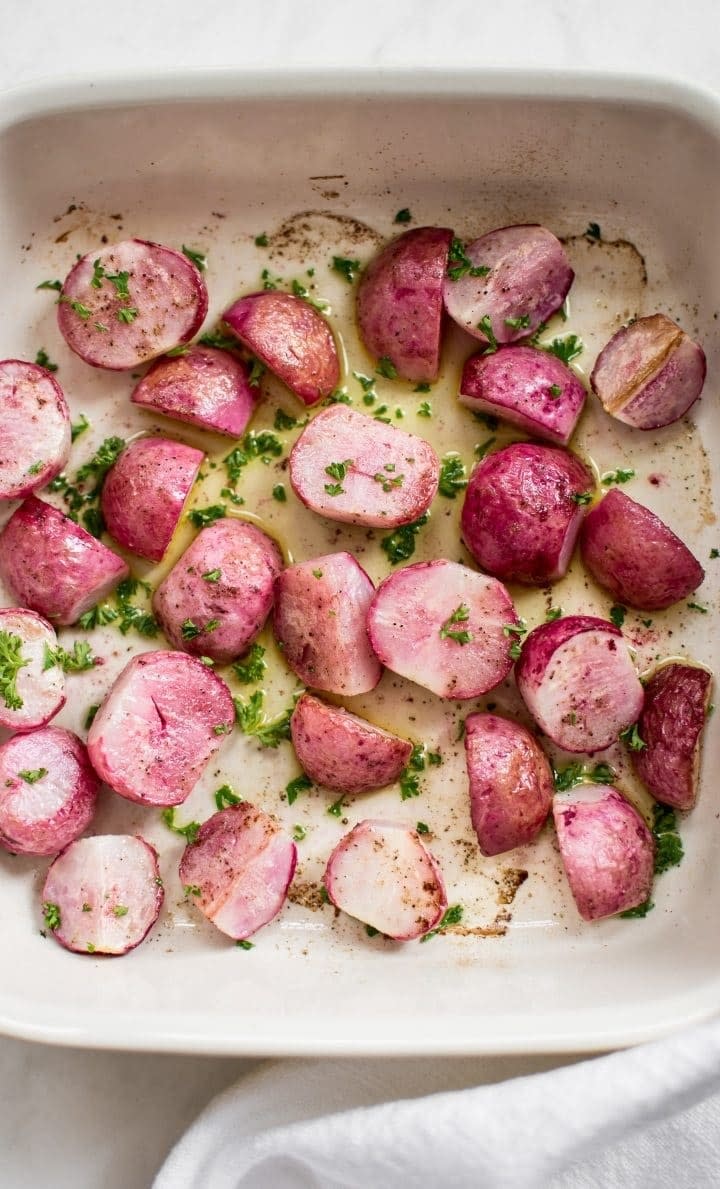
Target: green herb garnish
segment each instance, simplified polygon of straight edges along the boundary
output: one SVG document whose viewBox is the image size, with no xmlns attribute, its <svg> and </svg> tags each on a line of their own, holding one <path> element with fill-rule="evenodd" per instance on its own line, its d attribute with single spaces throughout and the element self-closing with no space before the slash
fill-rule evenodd
<svg viewBox="0 0 720 1189">
<path fill-rule="evenodd" d="M 71 441 L 73 442 L 90 427 L 90 423 L 82 412 L 78 421 L 71 424 Z"/>
<path fill-rule="evenodd" d="M 188 844 L 195 844 L 202 825 L 196 821 L 192 821 L 184 825 L 179 825 L 175 820 L 175 807 L 169 807 L 161 811 L 161 819 L 168 828 L 177 834 L 183 836 L 186 840 Z"/>
<path fill-rule="evenodd" d="M 449 249 L 447 275 L 452 281 L 456 281 L 465 276 L 478 277 L 486 277 L 491 271 L 489 266 L 481 265 L 475 266 L 467 255 L 463 242 L 457 238 L 453 238 Z"/>
<path fill-rule="evenodd" d="M 221 810 L 228 807 L 238 805 L 242 803 L 243 798 L 236 794 L 234 790 L 227 782 L 215 791 L 214 798 L 217 809 Z"/>
<path fill-rule="evenodd" d="M 438 492 L 447 498 L 455 499 L 459 491 L 463 490 L 467 485 L 467 474 L 465 465 L 459 455 L 452 453 L 443 456 L 441 467 Z"/>
<path fill-rule="evenodd" d="M 640 736 L 637 722 L 620 732 L 619 739 L 623 742 L 633 751 L 639 751 L 646 748 L 647 744 Z"/>
<path fill-rule="evenodd" d="M 204 272 L 207 267 L 207 254 L 200 251 L 192 249 L 183 244 L 182 249 L 183 254 L 195 265 L 200 272 Z"/>
<path fill-rule="evenodd" d="M 473 634 L 467 630 L 457 629 L 454 625 L 468 621 L 470 617 L 470 611 L 466 604 L 460 604 L 445 621 L 439 631 L 440 639 L 450 639 L 462 645 L 472 642 L 473 638 Z"/>
<path fill-rule="evenodd" d="M 332 257 L 331 269 L 341 275 L 349 284 L 353 283 L 361 267 L 360 261 L 336 256 Z"/>
<path fill-rule="evenodd" d="M 44 348 L 40 348 L 37 352 L 35 360 L 36 365 L 42 367 L 46 370 L 53 373 L 58 371 L 58 365 L 51 360 Z"/>
<path fill-rule="evenodd" d="M 42 907 L 44 920 L 46 927 L 52 931 L 57 930 L 61 924 L 61 915 L 59 906 L 51 902 L 43 902 Z"/>
<path fill-rule="evenodd" d="M 64 672 L 82 672 L 93 668 L 97 662 L 93 654 L 90 645 L 87 641 L 79 641 L 75 640 L 72 652 L 68 652 L 62 647 L 52 648 L 46 643 L 44 647 L 43 672 L 56 666 L 62 668 Z"/>
<path fill-rule="evenodd" d="M 495 353 L 498 349 L 498 342 L 494 332 L 489 315 L 484 315 L 477 324 L 477 328 L 481 330 L 486 339 L 488 344 L 485 350 L 485 354 Z"/>
<path fill-rule="evenodd" d="M 412 215 L 409 208 L 402 208 L 395 214 L 393 222 L 399 224 L 404 224 L 409 223 L 412 219 Z"/>
<path fill-rule="evenodd" d="M 226 509 L 224 505 L 217 504 L 201 508 L 196 508 L 187 514 L 187 519 L 197 527 L 204 527 L 226 516 Z"/>
<path fill-rule="evenodd" d="M 568 364 L 575 358 L 581 354 L 584 348 L 582 341 L 576 334 L 571 334 L 566 336 L 553 339 L 549 345 L 546 345 L 541 348 L 553 354 L 566 364 Z"/>
<path fill-rule="evenodd" d="M 293 805 L 299 794 L 312 788 L 313 783 L 308 776 L 303 773 L 289 782 L 286 786 L 285 791 L 288 805 Z"/>
<path fill-rule="evenodd" d="M 618 629 L 622 628 L 626 618 L 627 610 L 625 606 L 619 604 L 615 604 L 611 607 L 609 615 L 612 622 Z"/>
<path fill-rule="evenodd" d="M 261 680 L 267 668 L 264 658 L 266 649 L 255 642 L 245 657 L 232 665 L 232 671 L 239 682 L 243 684 L 252 684 Z"/>
<path fill-rule="evenodd" d="M 397 370 L 391 359 L 387 356 L 384 356 L 379 359 L 375 370 L 377 374 L 387 379 L 396 379 L 398 375 Z"/>
<path fill-rule="evenodd" d="M 18 776 L 27 784 L 33 785 L 45 776 L 47 775 L 48 769 L 41 767 L 33 770 L 22 770 L 18 772 Z"/>
<path fill-rule="evenodd" d="M 419 530 L 428 522 L 429 516 L 426 512 L 422 517 L 412 523 L 401 526 L 385 537 L 381 538 L 380 545 L 392 564 L 397 564 L 402 561 L 407 560 L 414 554 L 416 545 L 415 537 Z"/>
<path fill-rule="evenodd" d="M 444 932 L 450 927 L 459 924 L 463 916 L 463 907 L 460 905 L 453 905 L 447 909 L 437 927 L 424 934 L 420 939 L 421 942 L 425 942 L 437 935 Z"/>
<path fill-rule="evenodd" d="M 634 469 L 626 468 L 617 468 L 616 470 L 607 472 L 601 476 L 601 483 L 605 486 L 624 484 L 634 477 L 636 473 Z"/>
</svg>

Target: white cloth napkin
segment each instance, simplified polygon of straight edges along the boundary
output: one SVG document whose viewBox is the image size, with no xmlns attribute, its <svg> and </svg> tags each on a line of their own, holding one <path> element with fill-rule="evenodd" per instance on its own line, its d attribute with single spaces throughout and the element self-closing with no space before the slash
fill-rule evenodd
<svg viewBox="0 0 720 1189">
<path fill-rule="evenodd" d="M 157 1177 L 154 1189 L 409 1189 L 478 1189 L 621 1187 L 625 1189 L 716 1189 L 720 1182 L 720 1021 L 652 1044 L 536 1074 L 459 1090 L 473 1074 L 482 1078 L 482 1064 L 451 1061 L 288 1061 L 263 1067 L 214 1100 L 175 1147 Z"/>
</svg>

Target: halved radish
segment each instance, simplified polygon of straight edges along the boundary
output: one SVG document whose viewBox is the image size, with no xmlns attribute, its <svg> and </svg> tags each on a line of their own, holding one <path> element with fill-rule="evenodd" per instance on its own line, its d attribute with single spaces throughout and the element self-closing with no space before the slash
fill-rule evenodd
<svg viewBox="0 0 720 1189">
<path fill-rule="evenodd" d="M 531 434 L 560 446 L 567 446 L 582 411 L 586 395 L 584 387 L 574 372 L 552 353 L 527 346 L 504 347 L 493 353 L 479 353 L 467 359 L 463 369 L 459 399 L 461 403 L 473 411 L 497 416 Z"/>
<path fill-rule="evenodd" d="M 60 728 L 45 727 L 29 733 L 15 736 L 0 747 L 0 847 L 12 852 L 39 855 L 56 854 L 83 833 L 94 816 L 100 783 L 91 765 L 85 745 L 71 732 Z"/>
<path fill-rule="evenodd" d="M 695 665 L 675 662 L 660 666 L 645 686 L 645 703 L 638 722 L 638 733 L 645 746 L 630 752 L 636 773 L 656 800 L 684 811 L 694 808 L 698 792 L 701 736 L 706 723 L 713 679 L 708 671 Z"/>
<path fill-rule="evenodd" d="M 305 692 L 297 703 L 291 719 L 291 737 L 296 754 L 303 769 L 312 781 L 332 790 L 349 794 L 357 794 L 381 788 L 396 781 L 411 758 L 412 744 L 341 708 L 328 704 Z"/>
<path fill-rule="evenodd" d="M 247 364 L 231 352 L 202 345 L 193 345 L 181 356 L 158 358 L 136 386 L 131 397 L 133 403 L 175 419 L 235 437 L 242 435 L 254 412 L 258 393 L 250 384 L 250 370 Z"/>
<path fill-rule="evenodd" d="M 0 405 L 3 431 L 0 437 L 0 500 L 19 499 L 44 486 L 59 474 L 68 459 L 71 445 L 71 431 L 69 411 L 62 389 L 54 377 L 43 367 L 21 360 L 10 359 L 0 361 Z"/>
<path fill-rule="evenodd" d="M 465 719 L 465 747 L 469 783 L 471 818 L 481 850 L 486 855 L 492 856 L 531 842 L 541 830 L 551 808 L 554 791 L 552 772 L 547 757 L 528 731 L 519 723 L 488 713 L 476 713 Z"/>
<path fill-rule="evenodd" d="M 11 667 L 16 670 L 14 681 L 0 687 L 0 726 L 19 732 L 44 726 L 56 715 L 65 703 L 65 682 L 63 670 L 58 666 L 45 667 L 46 648 L 56 650 L 58 642 L 55 631 L 47 621 L 32 611 L 19 608 L 5 608 L 0 611 L 0 645 L 4 659 L 12 658 Z"/>
<path fill-rule="evenodd" d="M 296 865 L 297 847 L 266 812 L 243 802 L 218 812 L 202 824 L 196 841 L 185 849 L 180 864 L 180 879 L 190 890 L 190 898 L 221 932 L 237 940 L 246 939 L 274 918 L 282 908 Z"/>
<path fill-rule="evenodd" d="M 447 907 L 447 898 L 441 872 L 431 853 L 424 847 L 416 831 L 402 824 L 381 820 L 364 820 L 343 837 L 330 855 L 323 880 L 330 901 L 338 908 L 394 940 L 404 941 L 418 939 L 439 923 Z"/>
</svg>

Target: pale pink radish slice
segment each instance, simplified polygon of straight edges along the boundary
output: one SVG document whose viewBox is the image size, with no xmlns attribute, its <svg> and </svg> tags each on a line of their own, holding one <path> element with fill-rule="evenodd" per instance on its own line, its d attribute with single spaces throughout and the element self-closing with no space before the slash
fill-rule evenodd
<svg viewBox="0 0 720 1189">
<path fill-rule="evenodd" d="M 622 633 L 612 623 L 595 617 L 572 615 L 536 627 L 527 636 L 515 670 L 517 685 L 528 709 L 537 724 L 558 745 L 571 752 L 594 752 L 606 748 L 617 740 L 621 732 L 636 722 L 643 706 L 643 690 Z"/>
<path fill-rule="evenodd" d="M 107 596 L 130 573 L 126 563 L 100 541 L 56 508 L 30 495 L 13 514 L 0 535 L 0 575 L 20 604 L 37 612 L 59 625 L 72 625 L 88 610 Z"/>
<path fill-rule="evenodd" d="M 78 953 L 116 956 L 125 954 L 142 942 L 158 918 L 164 897 L 155 849 L 140 837 L 125 835 L 100 835 L 74 841 L 55 860 L 48 871 L 43 890 L 43 911 L 47 930 L 66 948 Z"/>
<path fill-rule="evenodd" d="M 324 875 L 324 883 L 329 899 L 336 907 L 393 940 L 408 941 L 421 937 L 440 922 L 447 907 L 447 898 L 441 872 L 431 853 L 424 847 L 416 831 L 403 824 L 380 820 L 364 820 L 342 838 L 331 854 Z"/>
<path fill-rule="evenodd" d="M 383 787 L 397 780 L 408 763 L 412 750 L 412 744 L 343 709 L 324 702 L 306 692 L 297 702 L 291 721 L 291 737 L 296 754 L 303 769 L 312 781 L 332 790 L 349 794 L 359 794 Z"/>
<path fill-rule="evenodd" d="M 443 306 L 442 295 L 452 231 L 446 228 L 420 227 L 403 233 L 384 247 L 363 272 L 357 292 L 357 317 L 361 337 L 370 354 L 390 361 L 399 376 L 413 382 L 433 382 L 438 377 Z"/>
<path fill-rule="evenodd" d="M 676 662 L 662 665 L 645 685 L 645 703 L 638 722 L 638 734 L 645 746 L 630 752 L 636 773 L 656 800 L 683 811 L 691 810 L 697 801 L 699 778 L 701 737 L 706 724 L 712 684 L 711 674 L 699 666 Z"/>
<path fill-rule="evenodd" d="M 607 917 L 633 908 L 647 901 L 652 887 L 655 849 L 651 832 L 638 812 L 614 787 L 601 785 L 580 785 L 568 793 L 556 794 L 553 805 L 553 813 L 561 856 L 572 894 L 581 917 L 589 921 Z"/>
<path fill-rule="evenodd" d="M 60 473 L 69 457 L 71 442 L 71 427 L 68 407 L 61 386 L 46 369 L 35 364 L 14 359 L 0 361 L 0 408 L 2 412 L 2 434 L 0 438 L 0 500 L 20 499 L 43 487 Z"/>
<path fill-rule="evenodd" d="M 181 356 L 158 358 L 136 386 L 131 397 L 134 403 L 154 412 L 236 438 L 242 436 L 255 410 L 258 392 L 250 383 L 250 369 L 246 363 L 230 352 L 202 345 L 193 345 Z"/>
<path fill-rule="evenodd" d="M 250 804 L 242 803 L 217 812 L 202 825 L 196 841 L 185 849 L 180 864 L 180 878 L 192 901 L 221 932 L 237 940 L 247 939 L 277 916 L 283 905 L 296 865 L 297 849 L 293 841 L 286 836 L 271 816 Z"/>
<path fill-rule="evenodd" d="M 588 514 L 581 530 L 580 545 L 583 562 L 598 583 L 606 589 L 621 603 L 648 610 L 663 609 L 686 597 L 701 584 L 705 576 L 703 568 L 687 547 L 658 516 L 614 487 Z"/>
<path fill-rule="evenodd" d="M 91 765 L 85 745 L 71 732 L 60 728 L 45 727 L 29 733 L 15 736 L 0 747 L 0 846 L 11 852 L 39 855 L 55 854 L 79 837 L 91 822 L 95 811 L 100 782 Z"/>
<path fill-rule="evenodd" d="M 368 612 L 368 629 L 372 646 L 379 660 L 391 670 L 445 698 L 466 699 L 486 693 L 504 680 L 512 666 L 511 646 L 515 637 L 507 631 L 519 623 L 510 595 L 499 581 L 446 559 L 407 566 L 390 575 L 379 586 Z"/>
<path fill-rule="evenodd" d="M 275 580 L 274 631 L 288 665 L 305 684 L 313 688 L 348 696 L 368 692 L 376 687 L 382 674 L 382 668 L 371 647 L 366 626 L 366 617 L 374 592 L 371 580 L 352 555 L 346 552 L 337 552 L 289 567 Z"/>
<path fill-rule="evenodd" d="M 186 799 L 234 723 L 234 705 L 226 685 L 202 662 L 179 652 L 145 652 L 132 659 L 117 678 L 96 715 L 88 734 L 88 749 L 95 771 L 120 795 L 141 804 L 167 806 L 179 805 Z"/>
<path fill-rule="evenodd" d="M 535 436 L 559 446 L 567 446 L 581 414 L 586 395 L 584 387 L 574 372 L 552 353 L 528 346 L 504 347 L 493 353 L 472 355 L 463 366 L 459 402 L 473 411 L 496 416 Z"/>
<path fill-rule="evenodd" d="M 466 491 L 461 520 L 463 538 L 469 550 L 482 569 L 503 580 L 542 586 L 561 579 L 567 571 L 594 482 L 590 471 L 576 456 L 562 449 L 529 443 L 516 443 L 486 457 L 473 471 Z"/>
<path fill-rule="evenodd" d="M 298 498 L 313 511 L 332 520 L 381 528 L 394 527 L 414 521 L 425 513 L 438 489 L 440 462 L 433 448 L 421 438 L 338 404 L 318 414 L 302 432 L 290 454 L 290 479 Z"/>
<path fill-rule="evenodd" d="M 6 685 L 0 693 L 0 726 L 19 732 L 45 726 L 60 710 L 65 702 L 65 681 L 63 671 L 60 666 L 45 667 L 46 649 L 56 650 L 58 643 L 56 633 L 50 624 L 34 612 L 19 608 L 5 608 L 0 611 L 0 639 L 3 654 L 19 659 L 20 665 L 10 689 Z"/>
<path fill-rule="evenodd" d="M 528 731 L 518 723 L 487 712 L 469 715 L 465 722 L 465 747 L 469 783 L 471 818 L 481 850 L 486 855 L 495 855 L 532 842 L 542 828 L 551 808 L 554 789 L 552 773 L 547 757 Z"/>
<path fill-rule="evenodd" d="M 102 247 L 81 258 L 73 267 L 64 282 L 58 304 L 58 326 L 69 347 L 89 365 L 112 370 L 129 370 L 189 341 L 201 326 L 208 309 L 207 289 L 199 270 L 184 254 L 174 249 L 144 240 L 132 239 Z"/>
</svg>

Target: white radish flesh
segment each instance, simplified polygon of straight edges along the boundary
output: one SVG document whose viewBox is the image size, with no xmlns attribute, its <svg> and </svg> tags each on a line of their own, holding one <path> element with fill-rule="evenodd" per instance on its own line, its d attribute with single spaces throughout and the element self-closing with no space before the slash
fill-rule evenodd
<svg viewBox="0 0 720 1189">
<path fill-rule="evenodd" d="M 71 445 L 71 429 L 69 411 L 63 392 L 58 382 L 45 368 L 25 361 L 10 359 L 0 361 L 0 407 L 2 411 L 2 434 L 0 438 L 0 500 L 20 499 L 43 487 L 61 472 L 69 456 Z"/>
<path fill-rule="evenodd" d="M 59 712 L 65 702 L 65 680 L 62 668 L 56 665 L 45 667 L 46 649 L 55 650 L 58 644 L 56 633 L 49 623 L 34 612 L 20 608 L 0 609 L 0 639 L 3 649 L 21 661 L 12 689 L 5 688 L 0 694 L 0 726 L 20 732 L 44 726 Z"/>
<path fill-rule="evenodd" d="M 40 855 L 56 854 L 83 833 L 94 815 L 100 783 L 91 765 L 85 745 L 71 732 L 59 728 L 45 727 L 29 733 L 15 736 L 0 747 L 0 846 L 11 852 Z"/>
</svg>

